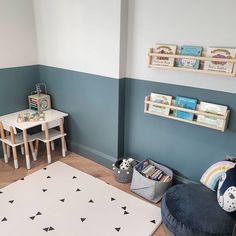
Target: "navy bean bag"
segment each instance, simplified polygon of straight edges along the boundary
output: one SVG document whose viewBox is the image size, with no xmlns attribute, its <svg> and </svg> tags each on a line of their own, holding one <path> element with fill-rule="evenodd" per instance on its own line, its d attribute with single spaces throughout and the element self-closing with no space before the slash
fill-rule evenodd
<svg viewBox="0 0 236 236">
<path fill-rule="evenodd" d="M 161 204 L 161 210 L 163 222 L 166 227 L 176 236 L 232 236 L 233 231 L 236 220 L 236 216 L 235 212 L 231 213 L 225 212 L 219 205 L 217 201 L 217 197 L 215 192 L 200 184 L 181 184 L 172 187 L 167 191 L 163 197 Z"/>
</svg>

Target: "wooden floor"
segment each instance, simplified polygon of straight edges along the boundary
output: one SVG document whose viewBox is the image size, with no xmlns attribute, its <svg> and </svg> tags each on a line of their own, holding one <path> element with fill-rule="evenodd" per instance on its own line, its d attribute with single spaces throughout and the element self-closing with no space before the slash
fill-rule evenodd
<svg viewBox="0 0 236 236">
<path fill-rule="evenodd" d="M 74 153 L 68 152 L 66 158 L 61 158 L 61 153 L 54 151 L 52 154 L 52 158 L 53 162 L 60 160 L 61 161 L 77 169 L 89 174 L 106 182 L 120 189 L 137 197 L 139 197 L 130 191 L 130 184 L 123 184 L 119 183 L 114 179 L 112 170 L 111 170 L 88 159 L 78 155 Z M 13 162 L 12 158 L 10 159 L 8 164 L 5 164 L 3 160 L 0 161 L 0 188 L 1 188 L 10 184 L 25 176 L 30 174 L 48 165 L 46 159 L 46 153 L 39 153 L 38 160 L 35 162 L 31 161 L 32 167 L 29 171 L 25 167 L 24 156 L 19 155 L 19 161 L 20 169 L 14 169 Z M 168 236 L 162 224 L 152 236 Z"/>
</svg>

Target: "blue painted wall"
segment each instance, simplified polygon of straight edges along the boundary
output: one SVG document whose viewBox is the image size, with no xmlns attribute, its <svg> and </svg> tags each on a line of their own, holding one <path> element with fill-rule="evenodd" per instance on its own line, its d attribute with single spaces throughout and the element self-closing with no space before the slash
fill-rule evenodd
<svg viewBox="0 0 236 236">
<path fill-rule="evenodd" d="M 124 154 L 130 155 L 140 160 L 150 158 L 170 167 L 179 175 L 197 181 L 209 165 L 224 158 L 225 154 L 236 155 L 236 94 L 226 93 L 194 88 L 125 78 L 120 80 L 62 69 L 44 66 L 28 66 L 0 70 L 0 115 L 27 108 L 27 96 L 39 80 L 47 83 L 49 92 L 52 96 L 53 108 L 68 112 L 70 116 L 66 121 L 66 129 L 68 133 L 68 142 L 71 150 L 81 154 L 109 167 L 111 163 Z M 231 109 L 231 113 L 229 126 L 225 133 L 155 116 L 144 113 L 144 97 L 152 92 L 167 94 L 174 96 L 179 95 L 191 97 L 210 102 L 228 105 Z"/>
<path fill-rule="evenodd" d="M 120 88 L 120 80 L 114 79 L 62 69 L 44 66 L 40 66 L 39 69 L 41 81 L 47 83 L 49 94 L 52 95 L 52 107 L 69 113 L 69 117 L 67 120 L 66 126 L 69 135 L 68 139 L 71 150 L 79 153 L 110 167 L 112 162 L 116 160 L 123 148 L 119 148 L 119 144 L 123 142 L 123 135 L 119 135 L 119 127 L 122 127 L 122 122 L 119 122 L 119 116 L 121 116 L 122 108 L 124 111 L 124 106 L 119 107 L 123 99 L 119 100 L 119 94 L 123 94 Z"/>
<path fill-rule="evenodd" d="M 27 98 L 31 91 L 33 90 L 34 86 L 39 80 L 38 65 L 32 66 L 18 67 L 12 68 L 0 69 L 0 115 L 2 115 L 24 109 L 28 108 L 28 102 Z"/>
<path fill-rule="evenodd" d="M 192 180 L 198 181 L 202 173 L 207 169 L 210 164 L 223 159 L 226 154 L 236 155 L 236 94 L 227 93 L 201 89 L 139 80 L 131 79 L 126 79 L 125 106 L 125 153 L 135 157 L 140 160 L 146 158 L 150 158 L 168 166 L 175 170 L 177 174 L 184 176 Z M 144 98 L 152 92 L 167 94 L 174 96 L 179 95 L 196 98 L 202 100 L 215 103 L 229 105 L 231 112 L 229 127 L 224 133 L 214 130 L 164 118 L 148 114 L 144 114 Z"/>
</svg>

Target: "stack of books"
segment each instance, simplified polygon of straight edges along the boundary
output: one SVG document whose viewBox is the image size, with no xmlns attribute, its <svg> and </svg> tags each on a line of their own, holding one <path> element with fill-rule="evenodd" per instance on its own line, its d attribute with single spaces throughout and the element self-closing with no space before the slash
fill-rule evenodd
<svg viewBox="0 0 236 236">
<path fill-rule="evenodd" d="M 149 164 L 141 170 L 140 171 L 141 174 L 147 178 L 151 179 L 156 181 L 167 182 L 171 180 L 171 177 L 168 175 L 166 173 L 155 166 L 151 164 Z"/>
</svg>

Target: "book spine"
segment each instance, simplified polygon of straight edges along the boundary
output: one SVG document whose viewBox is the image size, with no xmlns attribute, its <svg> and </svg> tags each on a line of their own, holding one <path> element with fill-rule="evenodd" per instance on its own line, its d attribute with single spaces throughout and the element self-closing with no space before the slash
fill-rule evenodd
<svg viewBox="0 0 236 236">
<path fill-rule="evenodd" d="M 162 171 L 158 169 L 154 176 L 153 177 L 154 181 L 157 177 L 161 172 Z"/>
<path fill-rule="evenodd" d="M 155 167 L 151 169 L 146 175 L 147 178 L 151 178 L 151 177 L 156 170 Z"/>
<path fill-rule="evenodd" d="M 155 168 L 156 167 L 152 166 L 150 168 L 145 174 L 146 177 L 150 176 L 155 170 Z"/>
<path fill-rule="evenodd" d="M 152 167 L 153 166 L 149 165 L 140 172 L 145 175 Z"/>
</svg>

